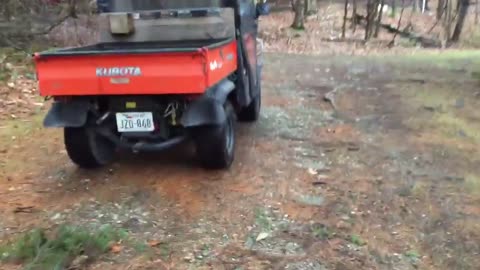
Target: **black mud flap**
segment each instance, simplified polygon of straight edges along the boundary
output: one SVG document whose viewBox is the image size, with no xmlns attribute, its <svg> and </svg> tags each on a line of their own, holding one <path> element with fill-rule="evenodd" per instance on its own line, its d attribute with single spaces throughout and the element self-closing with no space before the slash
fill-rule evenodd
<svg viewBox="0 0 480 270">
<path fill-rule="evenodd" d="M 223 106 L 229 95 L 235 88 L 235 84 L 231 81 L 226 79 L 222 81 L 210 89 L 200 98 L 191 104 L 183 115 L 181 121 L 182 125 L 187 128 L 209 125 L 218 125 L 223 124 L 226 120 L 226 114 Z"/>
<path fill-rule="evenodd" d="M 90 106 L 90 102 L 87 100 L 73 100 L 68 102 L 54 102 L 51 108 L 47 114 L 45 118 L 43 123 L 45 127 L 53 127 L 57 128 L 72 127 L 81 127 L 85 125 L 87 121 L 87 117 Z"/>
</svg>

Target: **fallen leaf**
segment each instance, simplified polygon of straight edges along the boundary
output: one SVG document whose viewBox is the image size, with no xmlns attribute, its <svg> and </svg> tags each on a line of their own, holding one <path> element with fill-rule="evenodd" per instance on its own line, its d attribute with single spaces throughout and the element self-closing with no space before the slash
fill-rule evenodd
<svg viewBox="0 0 480 270">
<path fill-rule="evenodd" d="M 160 241 L 152 240 L 148 242 L 148 245 L 151 247 L 156 247 L 160 245 L 161 243 Z"/>
<path fill-rule="evenodd" d="M 317 175 L 318 173 L 315 169 L 311 168 L 309 168 L 308 171 L 311 175 Z"/>
<path fill-rule="evenodd" d="M 122 246 L 118 244 L 115 244 L 111 246 L 111 251 L 112 253 L 116 253 L 116 254 L 121 252 L 123 250 L 123 246 Z"/>
<path fill-rule="evenodd" d="M 259 234 L 256 239 L 257 242 L 261 241 L 269 237 L 269 234 L 265 232 L 263 232 Z"/>
</svg>

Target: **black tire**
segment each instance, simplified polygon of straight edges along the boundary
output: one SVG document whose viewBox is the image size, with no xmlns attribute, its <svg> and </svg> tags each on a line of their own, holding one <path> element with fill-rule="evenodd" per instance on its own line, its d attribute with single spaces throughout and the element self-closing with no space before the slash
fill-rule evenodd
<svg viewBox="0 0 480 270">
<path fill-rule="evenodd" d="M 261 107 L 261 92 L 258 96 L 253 99 L 249 105 L 241 110 L 238 115 L 238 119 L 243 122 L 255 122 L 259 119 L 260 115 Z"/>
<path fill-rule="evenodd" d="M 222 125 L 218 126 L 200 127 L 195 131 L 194 138 L 198 157 L 204 168 L 209 169 L 229 169 L 233 162 L 235 153 L 235 120 L 236 122 L 235 112 L 233 106 L 228 101 L 225 105 L 225 112 L 227 117 L 226 122 Z"/>
<path fill-rule="evenodd" d="M 84 127 L 79 128 L 64 128 L 64 140 L 67 153 L 71 160 L 81 168 L 90 169 L 98 168 L 106 165 L 111 162 L 114 156 L 115 148 L 114 144 L 107 139 L 99 135 L 92 130 Z"/>
</svg>

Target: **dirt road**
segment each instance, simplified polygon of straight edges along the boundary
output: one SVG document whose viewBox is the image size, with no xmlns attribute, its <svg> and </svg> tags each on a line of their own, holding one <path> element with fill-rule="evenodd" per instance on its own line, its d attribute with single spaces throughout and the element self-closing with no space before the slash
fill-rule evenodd
<svg viewBox="0 0 480 270">
<path fill-rule="evenodd" d="M 90 172 L 79 170 L 70 163 L 63 148 L 61 130 L 46 130 L 41 127 L 42 112 L 34 116 L 1 121 L 0 130 L 0 238 L 9 239 L 18 233 L 34 227 L 55 228 L 56 224 L 70 223 L 95 229 L 106 223 L 126 229 L 139 242 L 155 242 L 154 248 L 146 255 L 127 248 L 92 265 L 88 269 L 393 269 L 480 269 L 480 263 L 480 88 L 480 53 L 451 54 L 447 55 L 422 55 L 403 57 L 314 57 L 274 54 L 266 57 L 264 84 L 264 105 L 261 120 L 254 125 L 240 124 L 235 166 L 228 172 L 208 172 L 200 169 L 193 157 L 191 145 L 186 145 L 162 154 L 122 154 L 116 163 L 102 170 Z M 26 208 L 28 213 L 14 213 Z"/>
</svg>

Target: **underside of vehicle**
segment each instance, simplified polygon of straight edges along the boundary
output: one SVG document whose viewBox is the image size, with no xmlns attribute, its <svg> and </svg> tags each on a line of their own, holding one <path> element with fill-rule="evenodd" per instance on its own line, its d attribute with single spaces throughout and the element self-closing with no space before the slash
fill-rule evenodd
<svg viewBox="0 0 480 270">
<path fill-rule="evenodd" d="M 99 42 L 89 46 L 59 49 L 35 54 L 35 61 L 39 83 L 40 95 L 54 98 L 53 104 L 44 121 L 46 127 L 63 128 L 67 153 L 73 162 L 84 168 L 96 168 L 110 163 L 119 148 L 136 152 L 164 150 L 192 138 L 195 143 L 199 159 L 206 168 L 224 169 L 230 167 L 234 159 L 235 145 L 235 120 L 253 122 L 259 118 L 261 103 L 261 45 L 257 38 L 257 18 L 266 13 L 266 4 L 240 0 L 223 1 L 217 0 L 185 1 L 177 0 L 98 0 L 100 23 Z"/>
</svg>

